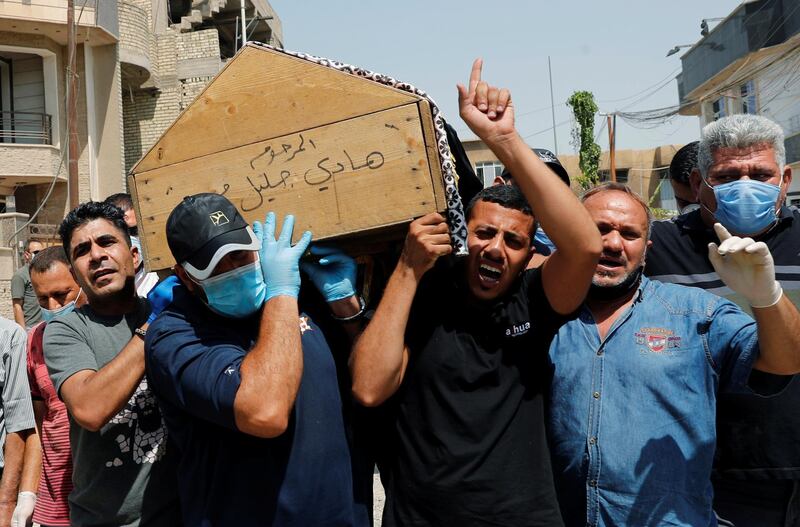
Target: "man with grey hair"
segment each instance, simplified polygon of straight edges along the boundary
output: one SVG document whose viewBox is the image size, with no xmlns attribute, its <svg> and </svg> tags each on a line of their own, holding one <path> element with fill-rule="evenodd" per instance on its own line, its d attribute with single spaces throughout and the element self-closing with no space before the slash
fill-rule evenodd
<svg viewBox="0 0 800 527">
<path fill-rule="evenodd" d="M 703 128 L 698 154 L 698 168 L 691 174 L 692 185 L 701 208 L 671 221 L 658 221 L 653 224 L 653 243 L 644 273 L 653 279 L 703 288 L 732 300 L 748 311 L 746 301 L 722 282 L 707 258 L 707 244 L 719 242 L 712 226 L 716 220 L 734 234 L 765 243 L 773 255 L 777 279 L 789 300 L 800 306 L 800 274 L 796 270 L 800 264 L 800 211 L 783 205 L 792 177 L 792 169 L 785 164 L 784 134 L 780 126 L 761 116 L 744 114 L 725 117 Z M 800 525 L 800 411 L 800 379 L 795 376 L 774 375 L 766 371 L 753 371 L 746 390 L 719 396 L 717 412 L 718 437 L 714 477 L 715 509 L 720 516 L 732 521 L 739 527 Z"/>
</svg>

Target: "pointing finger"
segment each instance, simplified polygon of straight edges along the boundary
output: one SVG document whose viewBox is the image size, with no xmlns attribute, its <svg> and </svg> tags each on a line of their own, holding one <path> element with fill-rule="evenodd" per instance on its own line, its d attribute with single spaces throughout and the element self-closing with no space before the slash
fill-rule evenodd
<svg viewBox="0 0 800 527">
<path fill-rule="evenodd" d="M 728 230 L 720 223 L 714 223 L 714 229 L 720 241 L 723 242 L 732 236 Z"/>
<path fill-rule="evenodd" d="M 483 63 L 482 58 L 476 58 L 473 63 L 470 75 L 469 88 L 469 93 L 474 94 L 477 86 L 481 79 L 482 67 Z"/>
</svg>

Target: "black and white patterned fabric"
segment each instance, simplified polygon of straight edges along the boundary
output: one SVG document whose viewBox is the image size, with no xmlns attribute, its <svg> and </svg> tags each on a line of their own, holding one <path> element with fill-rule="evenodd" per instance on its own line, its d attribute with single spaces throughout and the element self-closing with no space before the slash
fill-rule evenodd
<svg viewBox="0 0 800 527">
<path fill-rule="evenodd" d="M 436 103 L 423 91 L 408 83 L 402 82 L 388 76 L 336 61 L 307 54 L 285 50 L 257 42 L 249 42 L 251 44 L 324 66 L 414 94 L 425 99 L 430 103 L 441 166 L 447 206 L 447 218 L 451 233 L 453 251 L 456 256 L 466 256 L 468 252 L 466 242 L 467 232 L 463 206 L 458 190 L 456 173 L 446 132 L 444 120 Z"/>
</svg>

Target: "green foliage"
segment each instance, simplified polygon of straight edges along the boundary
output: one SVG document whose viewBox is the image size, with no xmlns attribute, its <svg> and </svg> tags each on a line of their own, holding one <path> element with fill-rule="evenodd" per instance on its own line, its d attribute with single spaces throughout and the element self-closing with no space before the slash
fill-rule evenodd
<svg viewBox="0 0 800 527">
<path fill-rule="evenodd" d="M 567 105 L 572 108 L 576 122 L 576 126 L 572 132 L 572 142 L 579 150 L 579 164 L 582 174 L 578 179 L 580 185 L 585 191 L 598 183 L 598 169 L 601 152 L 600 146 L 594 140 L 594 123 L 595 115 L 598 110 L 592 93 L 587 91 L 575 91 L 567 101 Z"/>
<path fill-rule="evenodd" d="M 656 188 L 653 193 L 650 197 L 648 201 L 648 205 L 649 205 L 654 219 L 659 220 L 666 219 L 670 219 L 676 215 L 676 211 L 660 208 L 652 207 L 656 199 L 660 194 L 660 189 L 665 180 L 667 179 L 661 178 Z"/>
</svg>

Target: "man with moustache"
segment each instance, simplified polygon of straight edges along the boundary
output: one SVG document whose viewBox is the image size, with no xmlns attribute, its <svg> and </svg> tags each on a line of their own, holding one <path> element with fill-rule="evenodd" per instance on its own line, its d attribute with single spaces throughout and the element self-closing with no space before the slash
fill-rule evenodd
<svg viewBox="0 0 800 527">
<path fill-rule="evenodd" d="M 32 471 L 35 477 L 29 478 L 24 477 L 20 487 L 20 497 L 15 513 L 18 524 L 23 526 L 30 517 L 36 523 L 50 527 L 69 527 L 69 515 L 68 496 L 72 489 L 72 462 L 69 439 L 69 421 L 66 408 L 56 392 L 48 373 L 43 352 L 43 338 L 46 324 L 83 306 L 86 302 L 86 297 L 72 275 L 63 246 L 54 246 L 43 249 L 31 264 L 30 271 L 31 282 L 41 309 L 43 321 L 30 331 L 28 338 L 27 371 L 37 428 L 34 443 L 26 442 L 24 475 Z"/>
<path fill-rule="evenodd" d="M 378 465 L 386 492 L 383 526 L 489 525 L 548 526 L 562 525 L 555 498 L 544 428 L 543 402 L 546 347 L 556 330 L 561 316 L 576 309 L 584 298 L 601 248 L 597 230 L 575 196 L 520 138 L 514 127 L 513 110 L 507 90 L 498 90 L 481 81 L 481 60 L 474 63 L 468 90 L 459 86 L 460 111 L 462 118 L 514 175 L 516 185 L 492 186 L 480 192 L 467 207 L 469 256 L 455 264 L 445 256 L 452 250 L 444 217 L 434 212 L 411 223 L 400 259 L 373 317 L 354 346 L 351 361 L 354 395 L 363 405 L 385 407 L 389 423 Z M 538 219 L 559 248 L 540 268 L 526 271 Z"/>
<path fill-rule="evenodd" d="M 697 165 L 691 176 L 692 186 L 702 208 L 671 221 L 653 222 L 653 244 L 644 272 L 650 279 L 702 288 L 733 301 L 746 311 L 750 310 L 745 298 L 724 284 L 708 259 L 705 248 L 708 243 L 718 241 L 712 226 L 717 220 L 734 234 L 765 243 L 775 261 L 776 278 L 795 307 L 800 304 L 800 210 L 783 205 L 794 174 L 786 162 L 784 134 L 780 126 L 763 116 L 741 114 L 723 118 L 708 125 L 702 130 Z M 720 516 L 733 522 L 739 527 L 787 527 L 800 525 L 800 423 L 800 376 L 777 375 L 773 372 L 756 370 L 749 376 L 748 390 L 720 395 L 717 416 L 718 442 L 713 476 L 715 509 Z"/>
<path fill-rule="evenodd" d="M 582 200 L 601 233 L 604 247 L 584 306 L 559 331 L 549 350 L 553 373 L 549 401 L 548 430 L 559 502 L 567 526 L 641 525 L 716 526 L 710 477 L 715 445 L 715 413 L 717 394 L 744 386 L 753 369 L 789 375 L 800 371 L 800 315 L 777 281 L 771 255 L 764 244 L 730 235 L 722 225 L 714 225 L 721 244 L 710 243 L 706 249 L 716 272 L 726 285 L 746 298 L 755 316 L 755 322 L 733 303 L 700 289 L 661 283 L 641 276 L 649 243 L 650 212 L 646 203 L 623 184 L 609 183 L 588 191 Z"/>
<path fill-rule="evenodd" d="M 144 336 L 153 315 L 150 303 L 136 295 L 134 275 L 139 258 L 138 250 L 132 246 L 122 211 L 107 203 L 87 202 L 72 210 L 61 223 L 59 233 L 74 275 L 88 301 L 83 307 L 48 322 L 44 336 L 44 356 L 54 386 L 69 413 L 74 488 L 69 497 L 71 525 L 173 526 L 181 524 L 176 491 L 176 469 L 159 408 L 144 376 Z"/>
</svg>

